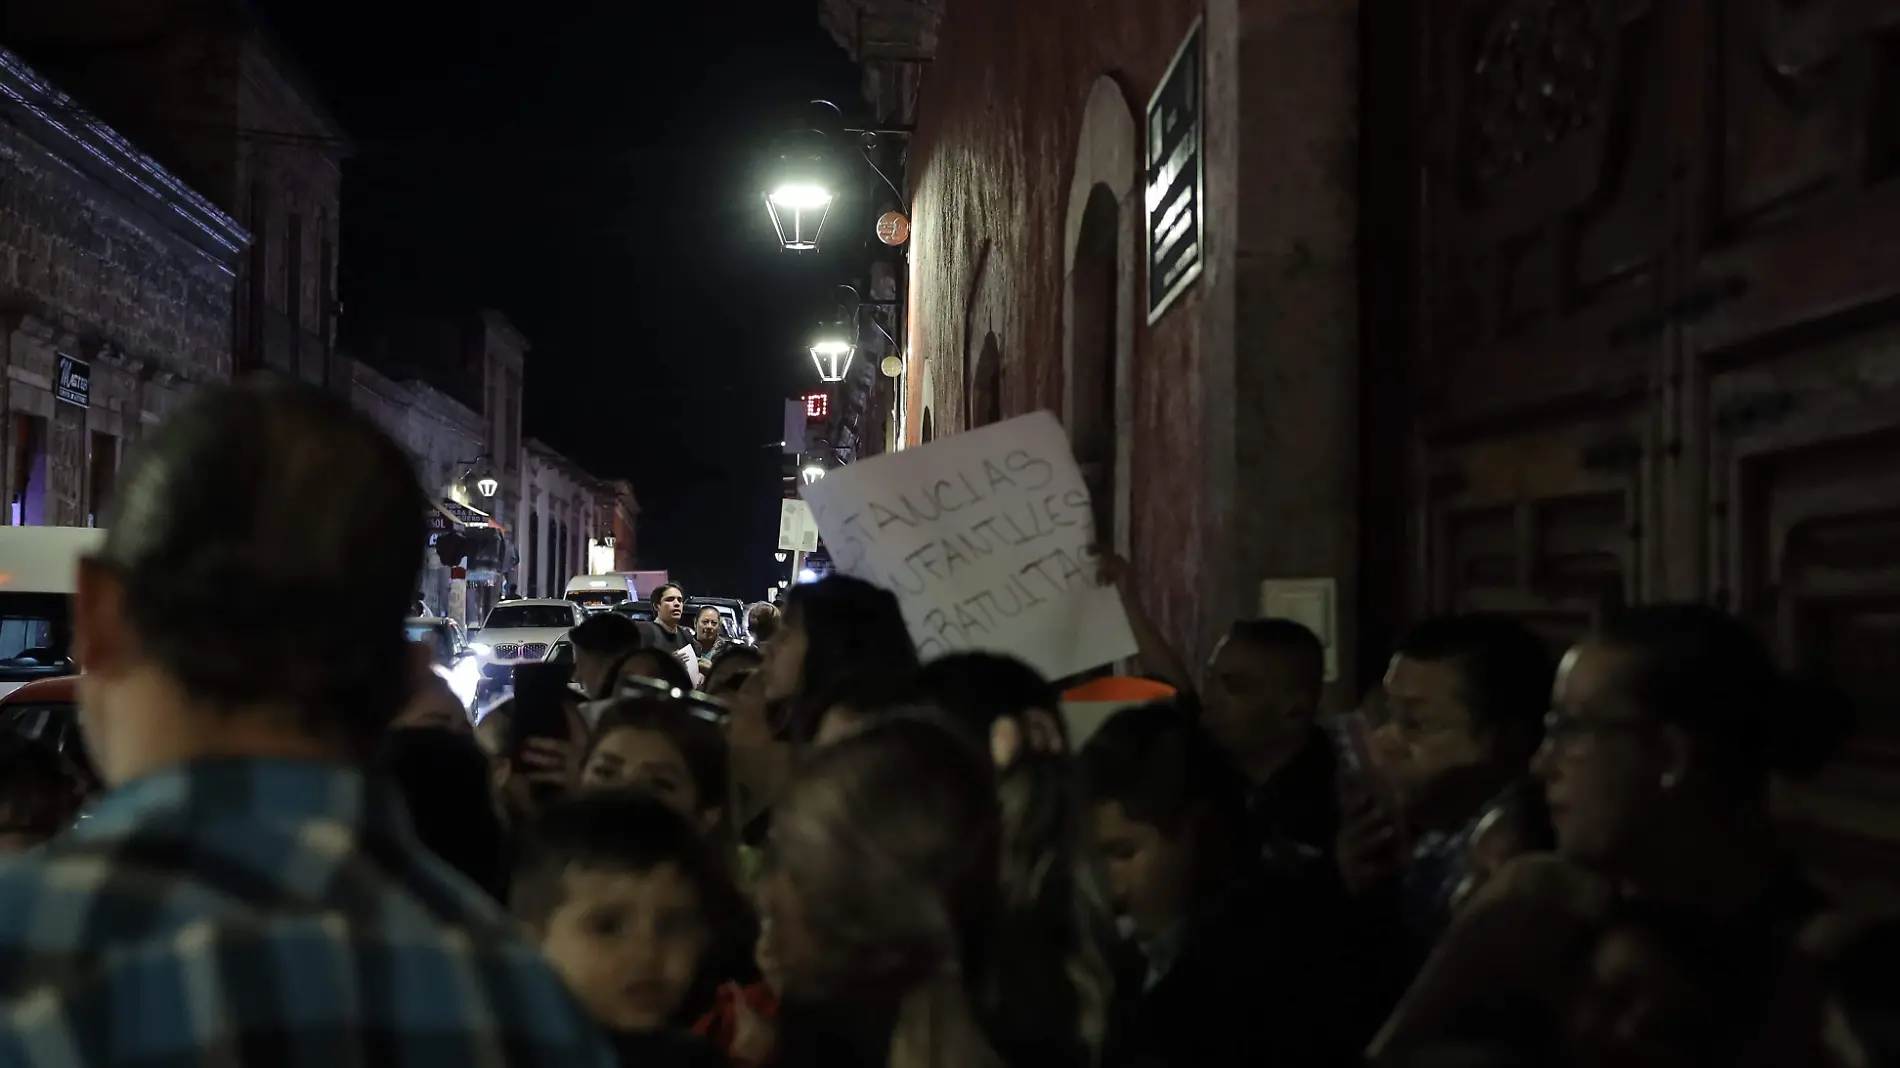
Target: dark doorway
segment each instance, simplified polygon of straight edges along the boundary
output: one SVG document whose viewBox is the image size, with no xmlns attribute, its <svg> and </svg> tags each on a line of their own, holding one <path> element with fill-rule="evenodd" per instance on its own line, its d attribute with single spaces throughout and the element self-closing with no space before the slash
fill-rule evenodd
<svg viewBox="0 0 1900 1068">
<path fill-rule="evenodd" d="M 113 435 L 97 431 L 90 434 L 90 451 L 87 493 L 88 525 L 97 527 L 112 490 L 118 459 L 118 440 Z"/>
<path fill-rule="evenodd" d="M 12 525 L 44 525 L 46 521 L 47 487 L 49 475 L 47 422 L 43 417 L 17 411 L 12 413 L 12 476 L 9 521 Z"/>
<path fill-rule="evenodd" d="M 1119 205 L 1107 184 L 1096 184 L 1090 192 L 1079 233 L 1071 284 L 1073 344 L 1073 362 L 1070 380 L 1072 422 L 1069 429 L 1075 453 L 1093 500 L 1098 541 L 1109 545 L 1115 543 L 1114 516 L 1116 429 L 1115 392 L 1119 273 L 1118 243 Z"/>
</svg>

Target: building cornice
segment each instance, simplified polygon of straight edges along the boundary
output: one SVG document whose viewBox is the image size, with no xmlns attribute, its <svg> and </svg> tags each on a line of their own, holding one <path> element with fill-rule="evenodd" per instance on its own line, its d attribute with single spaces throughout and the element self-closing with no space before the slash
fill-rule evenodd
<svg viewBox="0 0 1900 1068">
<path fill-rule="evenodd" d="M 22 128 L 59 159 L 126 198 L 212 260 L 227 273 L 235 274 L 239 257 L 252 241 L 246 229 L 113 129 L 98 120 L 11 52 L 0 48 L 0 117 Z"/>
<path fill-rule="evenodd" d="M 503 312 L 493 309 L 483 309 L 479 314 L 484 325 L 487 329 L 503 338 L 512 347 L 524 355 L 532 350 L 532 345 L 524 333 L 515 327 Z"/>
<path fill-rule="evenodd" d="M 820 0 L 820 23 L 840 46 L 859 64 L 928 62 L 934 56 L 937 44 L 937 32 L 947 0 Z"/>
</svg>

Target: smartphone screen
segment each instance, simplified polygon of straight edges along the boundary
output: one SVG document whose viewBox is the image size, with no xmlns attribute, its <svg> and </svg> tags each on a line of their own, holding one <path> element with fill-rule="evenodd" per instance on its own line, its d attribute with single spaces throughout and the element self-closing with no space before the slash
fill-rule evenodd
<svg viewBox="0 0 1900 1068">
<path fill-rule="evenodd" d="M 531 737 L 566 739 L 570 733 L 565 706 L 572 672 L 564 665 L 538 663 L 519 665 L 513 669 L 514 693 L 514 734 L 517 749 Z"/>
<path fill-rule="evenodd" d="M 1372 775 L 1374 767 L 1371 745 L 1371 728 L 1369 720 L 1362 711 L 1355 710 L 1338 716 L 1333 723 L 1332 735 L 1340 756 L 1341 766 L 1347 773 L 1364 781 Z"/>
</svg>

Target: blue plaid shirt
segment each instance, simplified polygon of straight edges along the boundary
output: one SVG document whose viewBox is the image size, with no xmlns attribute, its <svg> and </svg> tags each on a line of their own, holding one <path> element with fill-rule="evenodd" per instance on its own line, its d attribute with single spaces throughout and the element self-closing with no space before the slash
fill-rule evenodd
<svg viewBox="0 0 1900 1068">
<path fill-rule="evenodd" d="M 543 1066 L 610 1068 L 616 1061 L 603 1037 L 503 911 L 420 846 L 395 793 L 342 766 L 291 761 L 235 760 L 193 764 L 152 775 L 108 793 L 89 818 L 43 848 L 0 865 L 0 1066 L 268 1066 L 272 1068 Z"/>
</svg>

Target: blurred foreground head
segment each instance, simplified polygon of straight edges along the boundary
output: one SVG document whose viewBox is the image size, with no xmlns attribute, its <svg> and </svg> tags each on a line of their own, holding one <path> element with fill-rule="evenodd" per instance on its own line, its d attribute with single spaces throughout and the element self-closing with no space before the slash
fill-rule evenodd
<svg viewBox="0 0 1900 1068">
<path fill-rule="evenodd" d="M 403 626 L 421 563 L 426 499 L 404 450 L 373 423 L 330 394 L 298 385 L 259 381 L 201 389 L 138 447 L 107 511 L 109 533 L 101 553 L 81 565 L 75 608 L 76 653 L 82 666 L 82 722 L 105 781 L 119 783 L 167 764 L 212 756 L 277 756 L 350 759 L 362 755 L 398 711 L 406 695 L 409 663 Z"/>
</svg>

